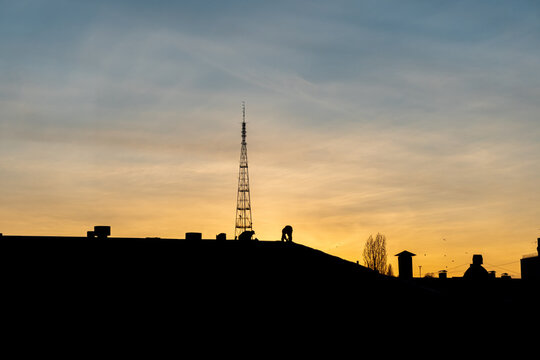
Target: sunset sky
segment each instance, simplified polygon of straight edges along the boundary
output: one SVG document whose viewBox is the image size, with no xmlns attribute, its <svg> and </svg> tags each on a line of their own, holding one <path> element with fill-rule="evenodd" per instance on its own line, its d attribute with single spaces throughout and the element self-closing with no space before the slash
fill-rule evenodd
<svg viewBox="0 0 540 360">
<path fill-rule="evenodd" d="M 247 136 L 254 229 L 259 239 L 278 240 L 285 224 L 293 225 L 295 241 L 352 261 L 361 260 L 364 243 L 370 234 L 386 234 L 389 259 L 397 273 L 396 253 L 406 250 L 414 252 L 414 275 L 447 269 L 450 276 L 461 276 L 476 253 L 483 254 L 485 269 L 520 277 L 519 258 L 536 251 L 536 240 L 540 233 L 540 1 L 216 1 L 0 1 L 0 232 L 9 235 L 83 235 L 95 225 L 111 225 L 113 236 L 184 238 L 185 232 L 196 231 L 211 239 L 221 231 L 233 236 L 241 136 L 241 101 L 246 101 Z"/>
</svg>

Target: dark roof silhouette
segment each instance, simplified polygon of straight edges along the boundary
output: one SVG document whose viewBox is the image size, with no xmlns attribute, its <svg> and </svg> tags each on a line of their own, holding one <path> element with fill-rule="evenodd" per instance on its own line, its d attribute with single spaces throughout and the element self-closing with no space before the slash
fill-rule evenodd
<svg viewBox="0 0 540 360">
<path fill-rule="evenodd" d="M 222 301 L 235 306 L 244 302 L 257 302 L 275 306 L 287 306 L 288 301 L 311 303 L 326 308 L 332 304 L 339 307 L 348 304 L 357 311 L 374 299 L 380 303 L 393 304 L 396 298 L 412 299 L 416 296 L 435 296 L 418 286 L 401 284 L 397 278 L 389 278 L 358 264 L 297 243 L 276 241 L 190 240 L 147 238 L 49 237 L 4 236 L 0 242 L 2 253 L 10 255 L 3 264 L 18 270 L 13 273 L 13 286 L 19 283 L 32 284 L 37 287 L 47 284 L 48 292 L 52 288 L 59 292 L 83 291 L 101 293 L 105 290 L 109 291 L 106 297 L 117 296 L 124 297 L 123 292 L 137 292 L 139 300 L 152 294 L 159 297 L 166 293 L 169 299 L 201 301 Z"/>
<path fill-rule="evenodd" d="M 487 270 L 482 266 L 483 262 L 483 257 L 479 254 L 474 254 L 473 257 L 473 262 L 470 266 L 465 272 L 463 277 L 466 279 L 475 280 L 485 280 L 489 279 L 489 274 Z"/>
<path fill-rule="evenodd" d="M 44 237 L 4 236 L 0 240 L 1 265 L 5 276 L 3 291 L 14 303 L 5 305 L 13 314 L 15 309 L 22 306 L 26 312 L 35 307 L 56 314 L 61 312 L 77 317 L 89 315 L 117 317 L 118 310 L 137 320 L 141 316 L 158 316 L 183 325 L 188 317 L 222 318 L 227 317 L 226 323 L 234 324 L 241 319 L 265 324 L 282 325 L 293 320 L 298 324 L 313 322 L 323 324 L 334 319 L 346 319 L 349 324 L 360 324 L 373 317 L 387 321 L 402 313 L 442 315 L 440 309 L 457 309 L 456 303 L 462 302 L 469 311 L 485 306 L 489 301 L 501 299 L 497 285 L 484 294 L 478 286 L 468 288 L 458 281 L 406 281 L 382 275 L 358 264 L 297 243 L 274 241 L 192 240 L 150 238 Z M 513 287 L 520 284 L 509 280 L 504 295 L 505 304 L 514 299 L 508 294 L 516 294 L 515 302 L 524 308 L 522 300 L 535 299 L 525 292 L 519 293 Z M 478 299 L 475 307 L 467 307 L 472 299 Z M 482 296 L 469 296 L 470 291 L 475 291 Z"/>
<path fill-rule="evenodd" d="M 480 280 L 487 279 L 489 278 L 489 274 L 487 270 L 483 267 L 481 265 L 477 265 L 471 264 L 470 266 L 465 272 L 463 277 L 467 279 L 471 279 Z"/>
<path fill-rule="evenodd" d="M 395 255 L 396 256 L 416 256 L 416 254 L 410 252 L 405 250 L 406 251 L 403 251 Z"/>
</svg>

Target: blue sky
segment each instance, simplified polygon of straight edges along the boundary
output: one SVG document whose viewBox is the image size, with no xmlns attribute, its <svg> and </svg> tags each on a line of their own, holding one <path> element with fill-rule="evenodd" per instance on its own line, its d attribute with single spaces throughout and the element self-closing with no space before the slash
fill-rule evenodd
<svg viewBox="0 0 540 360">
<path fill-rule="evenodd" d="M 232 233 L 240 137 L 241 101 L 247 102 L 249 156 L 255 229 L 260 238 L 278 238 L 282 225 L 291 223 L 304 243 L 350 259 L 360 258 L 362 245 L 370 234 L 386 233 L 390 252 L 405 250 L 426 253 L 423 269 L 439 270 L 447 266 L 439 243 L 442 238 L 454 240 L 448 250 L 459 264 L 471 262 L 468 255 L 479 251 L 490 264 L 506 264 L 533 250 L 540 230 L 538 179 L 540 172 L 540 5 L 534 1 L 249 1 L 0 1 L 0 123 L 1 229 L 3 233 L 73 234 L 99 222 L 111 224 L 116 235 L 180 237 L 187 231 L 203 231 L 209 238 L 220 232 Z M 510 264 L 510 270 L 519 273 L 519 264 Z"/>
</svg>

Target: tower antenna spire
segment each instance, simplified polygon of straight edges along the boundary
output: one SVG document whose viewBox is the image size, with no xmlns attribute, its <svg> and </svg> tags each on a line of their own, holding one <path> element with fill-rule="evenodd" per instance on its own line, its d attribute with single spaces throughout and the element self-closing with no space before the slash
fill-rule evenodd
<svg viewBox="0 0 540 360">
<path fill-rule="evenodd" d="M 252 231 L 253 227 L 252 220 L 250 196 L 247 150 L 246 135 L 247 134 L 246 130 L 245 113 L 246 115 L 245 106 L 244 100 L 242 103 L 242 136 L 240 160 L 238 182 L 237 201 L 235 227 L 235 238 L 236 240 L 243 231 Z"/>
<path fill-rule="evenodd" d="M 243 100 L 242 105 L 242 114 L 243 118 L 242 123 L 242 145 L 246 145 L 246 131 L 245 112 L 245 103 Z M 247 156 L 247 153 L 246 154 Z"/>
</svg>

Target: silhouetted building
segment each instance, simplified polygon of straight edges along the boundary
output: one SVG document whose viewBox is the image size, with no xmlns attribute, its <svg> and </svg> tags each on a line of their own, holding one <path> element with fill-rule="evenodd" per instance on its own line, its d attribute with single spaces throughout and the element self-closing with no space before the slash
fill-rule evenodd
<svg viewBox="0 0 540 360">
<path fill-rule="evenodd" d="M 537 255 L 532 255 L 524 256 L 521 260 L 521 278 L 528 281 L 529 280 L 540 281 L 540 237 L 537 240 L 538 243 L 537 248 Z"/>
<path fill-rule="evenodd" d="M 447 272 L 446 270 L 443 270 L 439 271 L 439 279 L 447 279 Z"/>
<path fill-rule="evenodd" d="M 216 240 L 218 240 L 222 241 L 226 240 L 226 233 L 221 233 L 216 235 Z"/>
<path fill-rule="evenodd" d="M 412 279 L 413 275 L 412 258 L 412 256 L 416 256 L 416 254 L 406 251 L 404 251 L 394 256 L 398 256 L 399 278 L 406 279 Z"/>
<path fill-rule="evenodd" d="M 490 278 L 488 271 L 482 266 L 483 262 L 483 258 L 481 254 L 474 254 L 473 257 L 473 262 L 464 274 L 463 278 L 473 280 L 485 280 Z"/>
</svg>

